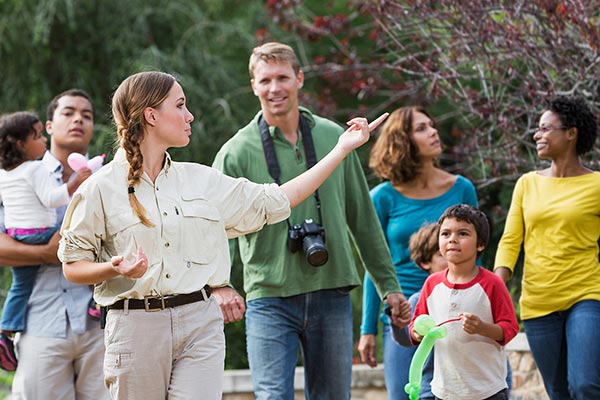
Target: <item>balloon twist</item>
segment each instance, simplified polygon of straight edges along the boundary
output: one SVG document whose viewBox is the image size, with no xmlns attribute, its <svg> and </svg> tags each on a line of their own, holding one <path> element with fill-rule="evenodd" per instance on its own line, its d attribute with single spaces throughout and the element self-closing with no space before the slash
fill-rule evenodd
<svg viewBox="0 0 600 400">
<path fill-rule="evenodd" d="M 410 400 L 417 400 L 419 395 L 421 384 L 423 366 L 434 345 L 435 339 L 444 338 L 447 334 L 447 328 L 444 326 L 437 326 L 431 315 L 423 314 L 416 318 L 413 326 L 416 332 L 424 338 L 419 345 L 411 361 L 409 372 L 409 381 L 405 386 L 405 391 L 409 396 Z"/>
</svg>

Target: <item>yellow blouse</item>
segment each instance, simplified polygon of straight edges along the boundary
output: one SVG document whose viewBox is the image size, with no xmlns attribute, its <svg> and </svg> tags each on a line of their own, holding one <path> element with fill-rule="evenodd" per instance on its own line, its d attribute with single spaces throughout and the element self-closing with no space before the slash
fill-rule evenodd
<svg viewBox="0 0 600 400">
<path fill-rule="evenodd" d="M 559 178 L 541 176 L 536 172 L 531 172 L 522 176 L 516 183 L 503 235 L 496 255 L 495 268 L 503 266 L 513 270 L 523 243 L 524 253 L 524 264 L 521 301 L 521 319 L 527 319 L 539 317 L 555 312 L 568 309 L 579 301 L 590 299 L 600 300 L 600 269 L 598 241 L 600 236 L 600 172 L 573 177 Z"/>
</svg>

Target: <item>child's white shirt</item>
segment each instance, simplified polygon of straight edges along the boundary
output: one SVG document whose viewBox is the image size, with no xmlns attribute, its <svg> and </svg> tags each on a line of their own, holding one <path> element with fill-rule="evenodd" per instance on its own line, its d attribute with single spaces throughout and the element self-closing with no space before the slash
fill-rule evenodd
<svg viewBox="0 0 600 400">
<path fill-rule="evenodd" d="M 17 167 L 9 171 L 0 169 L 0 202 L 4 204 L 5 222 L 6 228 L 33 228 L 52 227 L 56 225 L 56 208 L 68 204 L 70 199 L 66 183 L 60 185 L 39 160 L 24 162 Z"/>
<path fill-rule="evenodd" d="M 462 328 L 462 321 L 452 322 L 446 325 L 448 332 L 446 337 L 435 341 L 434 374 L 431 384 L 432 393 L 439 398 L 450 400 L 480 400 L 490 397 L 507 387 L 506 379 L 507 367 L 504 346 L 519 332 L 519 327 L 510 295 L 503 281 L 492 272 L 480 267 L 478 275 L 468 283 L 452 283 L 447 279 L 448 269 L 431 275 L 427 279 L 423 287 L 410 328 L 411 330 L 417 315 L 428 314 L 438 323 L 455 318 L 462 312 L 468 312 L 477 315 L 482 321 L 500 325 L 504 333 L 504 340 L 500 342 L 478 334 L 467 334 Z"/>
</svg>

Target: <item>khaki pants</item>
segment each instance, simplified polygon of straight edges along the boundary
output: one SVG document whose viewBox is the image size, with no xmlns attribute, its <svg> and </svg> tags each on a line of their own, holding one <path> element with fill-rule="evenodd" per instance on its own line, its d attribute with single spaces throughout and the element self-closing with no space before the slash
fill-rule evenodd
<svg viewBox="0 0 600 400">
<path fill-rule="evenodd" d="M 209 301 L 201 301 L 177 307 L 151 312 L 143 310 L 109 310 L 105 332 L 106 351 L 104 365 L 105 383 L 113 399 L 141 400 L 188 399 L 220 399 L 222 394 L 225 348 L 222 314 L 214 299 L 210 297 Z"/>
<path fill-rule="evenodd" d="M 81 334 L 75 334 L 69 329 L 65 338 L 38 337 L 25 334 L 20 334 L 17 344 L 18 368 L 14 377 L 12 392 L 13 400 L 101 400 L 109 398 L 108 392 L 104 386 L 102 376 L 102 367 L 104 352 L 104 344 L 102 338 L 102 332 L 98 327 Z"/>
</svg>

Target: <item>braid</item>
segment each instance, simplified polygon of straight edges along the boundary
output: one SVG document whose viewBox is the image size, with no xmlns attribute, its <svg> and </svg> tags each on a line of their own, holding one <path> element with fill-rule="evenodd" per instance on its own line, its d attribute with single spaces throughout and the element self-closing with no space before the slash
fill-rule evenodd
<svg viewBox="0 0 600 400">
<path fill-rule="evenodd" d="M 119 86 L 113 95 L 112 104 L 112 110 L 113 118 L 117 128 L 117 135 L 120 147 L 124 149 L 129 167 L 128 172 L 127 190 L 130 204 L 133 210 L 144 225 L 150 227 L 155 226 L 146 216 L 146 211 L 135 195 L 135 186 L 139 184 L 143 171 L 143 155 L 140 148 L 140 144 L 144 139 L 146 132 L 146 122 L 144 114 L 144 110 L 149 107 L 159 107 L 167 97 L 176 80 L 172 75 L 155 71 L 137 73 L 125 79 Z"/>
<path fill-rule="evenodd" d="M 133 128 L 128 129 L 123 127 L 119 127 L 118 134 L 121 140 L 121 146 L 124 148 L 129 166 L 128 175 L 128 188 L 134 188 L 138 183 L 143 173 L 143 156 L 140 150 L 139 143 L 143 134 L 141 127 L 138 124 L 137 129 Z M 136 214 L 144 225 L 149 226 L 155 226 L 146 216 L 146 210 L 138 200 L 135 194 L 134 190 L 129 190 L 128 195 L 130 204 Z"/>
</svg>

